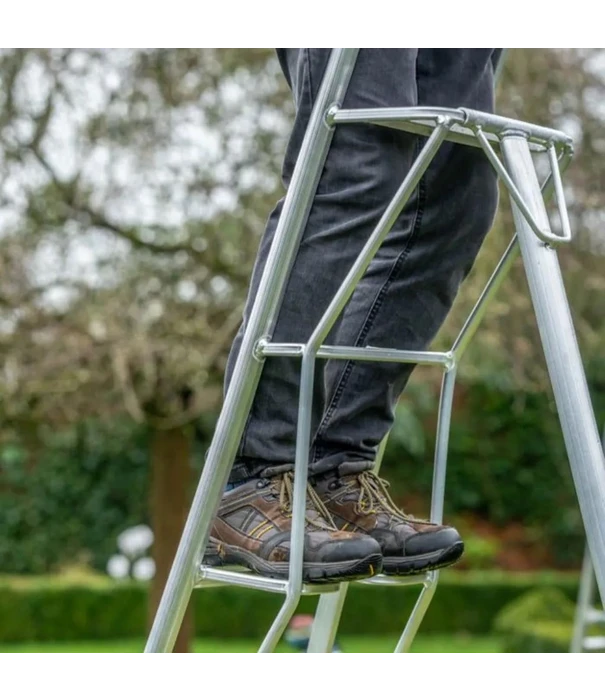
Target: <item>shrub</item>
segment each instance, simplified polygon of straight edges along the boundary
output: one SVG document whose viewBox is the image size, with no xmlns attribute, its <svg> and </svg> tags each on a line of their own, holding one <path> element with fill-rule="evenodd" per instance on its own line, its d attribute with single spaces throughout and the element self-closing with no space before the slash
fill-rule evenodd
<svg viewBox="0 0 605 700">
<path fill-rule="evenodd" d="M 132 582 L 114 583 L 104 577 L 97 577 L 88 583 L 83 579 L 72 581 L 54 577 L 20 577 L 0 581 L 0 642 L 12 642 L 86 639 L 111 639 L 143 637 L 145 633 L 147 597 L 146 585 Z M 484 635 L 491 632 L 496 617 L 505 605 L 537 587 L 555 587 L 574 597 L 577 583 L 575 577 L 561 574 L 515 575 L 491 572 L 481 573 L 444 572 L 422 626 L 422 631 L 428 633 L 466 633 Z M 194 591 L 196 635 L 221 638 L 261 638 L 266 632 L 283 600 L 281 596 L 251 590 L 231 588 L 215 588 Z M 343 634 L 400 634 L 419 591 L 419 587 L 385 588 L 351 585 L 340 627 Z M 302 599 L 299 612 L 313 612 L 317 601 L 314 596 Z"/>
<path fill-rule="evenodd" d="M 503 638 L 504 652 L 517 653 L 555 653 L 568 651 L 572 633 L 575 610 L 575 605 L 560 589 L 550 588 L 543 588 L 527 593 L 505 606 L 495 619 L 493 630 Z"/>
</svg>

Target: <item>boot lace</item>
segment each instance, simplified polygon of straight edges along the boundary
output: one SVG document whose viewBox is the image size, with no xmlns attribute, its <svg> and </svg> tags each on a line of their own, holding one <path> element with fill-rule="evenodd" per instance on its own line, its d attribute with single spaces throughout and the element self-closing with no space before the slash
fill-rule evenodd
<svg viewBox="0 0 605 700">
<path fill-rule="evenodd" d="M 388 491 L 390 484 L 387 480 L 380 477 L 375 473 L 370 471 L 360 473 L 356 478 L 360 487 L 357 507 L 360 513 L 367 515 L 381 513 L 387 513 L 391 518 L 402 519 L 408 522 L 424 523 L 429 521 L 420 520 L 409 514 L 407 514 L 396 505 Z"/>
<path fill-rule="evenodd" d="M 305 514 L 305 521 L 310 525 L 322 529 L 337 530 L 333 520 L 329 512 L 311 485 L 307 483 L 307 508 Z M 294 485 L 292 472 L 286 472 L 281 475 L 281 481 L 279 491 L 279 500 L 280 508 L 287 517 L 292 517 L 293 507 L 293 493 Z M 315 510 L 320 518 L 326 522 L 314 518 L 309 515 L 310 510 Z"/>
</svg>

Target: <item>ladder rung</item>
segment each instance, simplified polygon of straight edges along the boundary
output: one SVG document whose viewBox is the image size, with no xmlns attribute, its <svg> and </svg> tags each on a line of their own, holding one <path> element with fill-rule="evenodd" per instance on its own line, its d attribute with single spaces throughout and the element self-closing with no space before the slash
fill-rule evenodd
<svg viewBox="0 0 605 700">
<path fill-rule="evenodd" d="M 605 636 L 591 636 L 585 638 L 583 642 L 583 648 L 590 651 L 605 650 Z"/>
<path fill-rule="evenodd" d="M 585 619 L 587 623 L 605 623 L 605 611 L 594 608 L 591 608 L 586 611 L 585 615 Z"/>
<path fill-rule="evenodd" d="M 419 364 L 448 366 L 453 360 L 451 353 L 445 352 L 423 351 L 409 351 L 390 348 L 385 348 L 369 346 L 363 347 L 321 345 L 315 356 L 321 359 L 352 360 Z M 262 341 L 258 345 L 257 351 L 260 356 L 267 357 L 302 357 L 306 346 L 298 343 L 271 343 Z"/>
<path fill-rule="evenodd" d="M 199 578 L 195 585 L 196 588 L 204 588 L 225 585 L 233 585 L 283 594 L 287 592 L 288 580 L 276 579 L 231 569 L 201 566 Z M 325 584 L 303 584 L 302 595 L 315 595 L 339 591 L 339 583 L 327 583 Z"/>
<path fill-rule="evenodd" d="M 219 568 L 200 566 L 199 577 L 195 585 L 196 588 L 207 588 L 228 585 L 232 585 L 285 594 L 287 589 L 288 580 L 275 579 L 247 572 L 241 569 L 229 568 Z M 429 582 L 432 576 L 430 572 L 424 574 L 405 576 L 391 576 L 379 575 L 358 581 L 354 583 L 379 586 L 398 586 L 423 585 Z M 303 584 L 302 595 L 318 595 L 324 593 L 339 591 L 339 582 L 319 584 Z"/>
</svg>

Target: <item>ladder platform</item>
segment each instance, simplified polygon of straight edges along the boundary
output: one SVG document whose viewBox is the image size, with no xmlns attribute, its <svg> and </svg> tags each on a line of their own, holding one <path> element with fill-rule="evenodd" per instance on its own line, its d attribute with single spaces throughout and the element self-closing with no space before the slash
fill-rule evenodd
<svg viewBox="0 0 605 700">
<path fill-rule="evenodd" d="M 344 124 L 367 123 L 401 130 L 429 137 L 441 121 L 445 120 L 451 124 L 446 140 L 474 147 L 480 147 L 475 134 L 475 128 L 480 127 L 488 140 L 494 147 L 499 147 L 500 137 L 505 131 L 520 131 L 527 139 L 531 151 L 544 152 L 552 143 L 559 149 L 572 150 L 572 139 L 561 131 L 488 113 L 462 108 L 457 109 L 432 107 L 392 107 L 390 108 L 344 109 L 333 109 L 328 116 L 332 124 Z"/>
<path fill-rule="evenodd" d="M 227 585 L 232 585 L 276 593 L 287 594 L 289 583 L 287 579 L 276 579 L 251 573 L 241 567 L 218 567 L 200 566 L 198 578 L 195 584 L 195 588 L 208 588 Z M 423 574 L 403 576 L 386 576 L 381 574 L 370 578 L 361 579 L 352 583 L 377 586 L 394 586 L 427 585 L 432 584 L 436 577 L 436 572 L 428 572 Z M 339 591 L 340 582 L 326 582 L 328 583 L 303 584 L 302 595 L 318 595 Z"/>
</svg>

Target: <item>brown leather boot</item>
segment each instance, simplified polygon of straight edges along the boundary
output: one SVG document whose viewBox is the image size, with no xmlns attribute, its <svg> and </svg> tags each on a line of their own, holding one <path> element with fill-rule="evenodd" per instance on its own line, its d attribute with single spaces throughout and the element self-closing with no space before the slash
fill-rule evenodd
<svg viewBox="0 0 605 700">
<path fill-rule="evenodd" d="M 403 513 L 394 503 L 388 492 L 389 483 L 371 471 L 373 464 L 366 462 L 345 464 L 339 467 L 336 474 L 326 478 L 317 477 L 316 490 L 340 531 L 368 534 L 380 544 L 383 557 L 383 573 L 395 575 L 414 574 L 451 565 L 461 557 L 464 546 L 459 534 L 453 527 L 439 525 L 416 519 Z"/>
<path fill-rule="evenodd" d="M 224 494 L 212 528 L 209 543 L 204 556 L 204 563 L 211 566 L 240 565 L 260 574 L 274 578 L 287 578 L 289 569 L 293 479 L 292 467 L 288 465 L 283 467 L 268 467 L 258 477 Z M 313 490 L 308 486 L 304 551 L 303 580 L 307 582 L 319 582 L 349 580 L 373 576 L 381 570 L 382 555 L 378 543 L 366 534 L 339 531 L 334 525 L 329 514 Z"/>
</svg>

